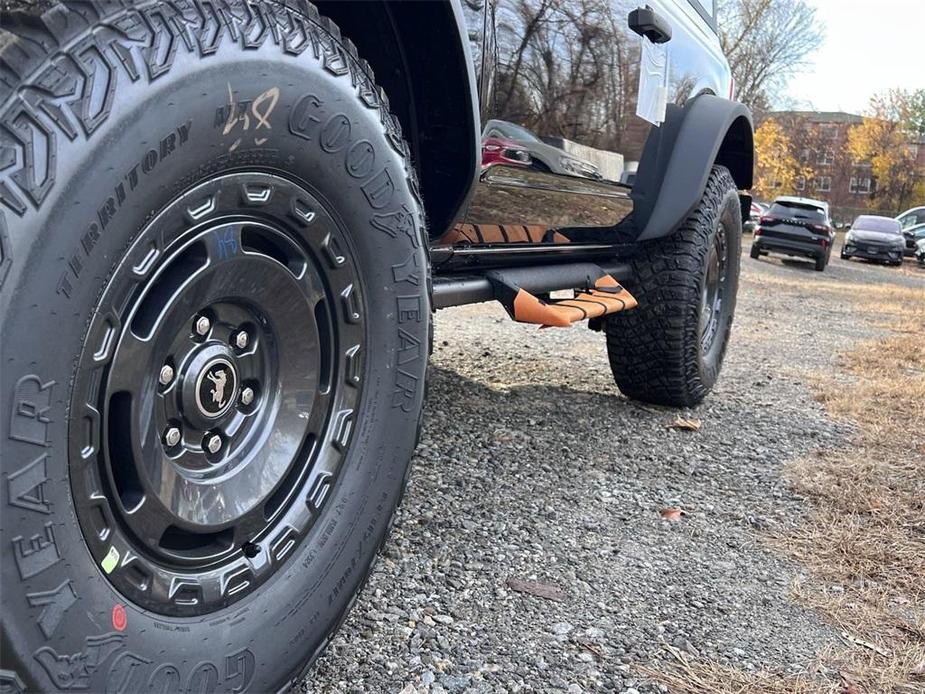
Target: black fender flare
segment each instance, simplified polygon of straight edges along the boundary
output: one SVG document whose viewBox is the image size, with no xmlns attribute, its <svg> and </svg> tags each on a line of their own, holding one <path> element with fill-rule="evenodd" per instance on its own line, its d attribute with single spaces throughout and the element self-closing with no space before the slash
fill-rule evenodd
<svg viewBox="0 0 925 694">
<path fill-rule="evenodd" d="M 754 150 L 752 117 L 748 108 L 740 103 L 708 94 L 702 94 L 690 100 L 683 106 L 669 105 L 664 123 L 651 129 L 644 147 L 631 197 L 634 203 L 633 218 L 640 242 L 670 235 L 680 226 L 701 200 L 713 164 L 727 166 L 740 191 L 750 189 L 753 183 Z"/>
<path fill-rule="evenodd" d="M 361 3 L 338 0 L 313 0 L 320 13 L 330 18 L 357 47 L 359 55 L 372 66 L 378 84 L 390 98 L 390 109 L 401 122 L 403 133 L 410 145 L 419 180 L 430 236 L 439 237 L 462 216 L 477 181 L 481 156 L 481 131 L 478 87 L 461 0 L 435 0 L 428 2 L 405 2 L 401 0 L 369 0 Z"/>
</svg>

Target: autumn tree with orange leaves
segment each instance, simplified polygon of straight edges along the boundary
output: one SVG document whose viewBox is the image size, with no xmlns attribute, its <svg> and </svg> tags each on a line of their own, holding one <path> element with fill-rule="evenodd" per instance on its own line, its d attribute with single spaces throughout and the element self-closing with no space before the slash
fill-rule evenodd
<svg viewBox="0 0 925 694">
<path fill-rule="evenodd" d="M 916 145 L 912 142 L 925 138 L 925 90 L 910 91 L 900 90 L 890 90 L 872 97 L 868 113 L 861 124 L 850 128 L 848 135 L 848 151 L 856 162 L 869 162 L 875 185 L 871 201 L 876 207 L 901 211 L 925 198 L 925 170 L 916 165 Z"/>
<path fill-rule="evenodd" d="M 772 199 L 780 195 L 791 195 L 796 193 L 797 180 L 802 177 L 808 180 L 812 175 L 812 170 L 801 166 L 791 138 L 776 118 L 767 118 L 755 132 L 754 136 L 755 158 L 755 184 L 752 191 L 758 199 Z"/>
</svg>

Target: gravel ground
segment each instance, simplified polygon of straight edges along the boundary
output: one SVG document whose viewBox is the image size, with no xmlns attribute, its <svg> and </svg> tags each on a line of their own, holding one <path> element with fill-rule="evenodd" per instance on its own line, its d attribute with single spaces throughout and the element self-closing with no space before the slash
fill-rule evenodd
<svg viewBox="0 0 925 694">
<path fill-rule="evenodd" d="M 837 639 L 834 631 L 787 598 L 788 585 L 801 571 L 759 546 L 755 532 L 795 521 L 806 508 L 780 481 L 782 464 L 817 448 L 842 445 L 850 430 L 828 420 L 800 377 L 808 370 L 831 367 L 835 352 L 878 333 L 849 307 L 802 284 L 784 289 L 763 281 L 772 276 L 812 281 L 892 281 L 925 285 L 925 276 L 834 259 L 826 274 L 815 273 L 807 263 L 743 258 L 743 278 L 734 334 L 719 386 L 701 407 L 680 414 L 702 420 L 700 432 L 666 429 L 676 413 L 634 403 L 619 395 L 608 371 L 603 337 L 581 327 L 544 331 L 510 322 L 495 304 L 440 311 L 423 440 L 416 454 L 409 489 L 383 557 L 343 628 L 304 685 L 307 691 L 432 692 L 586 691 L 649 692 L 665 691 L 634 676 L 630 665 L 667 659 L 664 642 L 697 656 L 749 669 L 807 670 L 817 652 Z M 561 587 L 566 599 L 558 602 L 512 591 L 508 579 L 535 580 Z M 678 523 L 661 519 L 660 508 L 678 505 L 688 513 Z"/>
</svg>

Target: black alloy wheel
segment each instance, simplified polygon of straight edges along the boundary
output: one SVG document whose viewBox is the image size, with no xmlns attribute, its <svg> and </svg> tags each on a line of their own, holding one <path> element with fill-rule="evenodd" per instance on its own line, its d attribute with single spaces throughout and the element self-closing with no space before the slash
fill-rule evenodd
<svg viewBox="0 0 925 694">
<path fill-rule="evenodd" d="M 729 290 L 729 285 L 726 270 L 726 231 L 723 224 L 719 224 L 713 236 L 706 262 L 706 269 L 703 284 L 700 314 L 700 337 L 703 353 L 709 353 L 713 347 L 720 329 L 723 313 L 723 303 Z"/>
<path fill-rule="evenodd" d="M 356 409 L 362 387 L 352 358 L 366 346 L 365 314 L 352 306 L 341 312 L 337 304 L 357 300 L 351 294 L 358 279 L 344 231 L 310 192 L 276 175 L 250 172 L 216 177 L 176 199 L 141 233 L 107 284 L 84 344 L 72 404 L 71 454 L 81 461 L 70 477 L 79 519 L 93 555 L 120 593 L 155 612 L 177 615 L 207 614 L 256 590 L 282 565 L 292 548 L 311 527 L 318 490 L 334 482 L 343 459 L 345 427 L 336 414 Z"/>
</svg>

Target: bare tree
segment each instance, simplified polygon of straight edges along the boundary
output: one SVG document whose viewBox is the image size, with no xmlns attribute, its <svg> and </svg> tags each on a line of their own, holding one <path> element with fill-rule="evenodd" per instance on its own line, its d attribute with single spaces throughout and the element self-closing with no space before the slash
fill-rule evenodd
<svg viewBox="0 0 925 694">
<path fill-rule="evenodd" d="M 722 0 L 717 7 L 723 49 L 729 61 L 737 86 L 738 98 L 759 114 L 766 111 L 779 100 L 776 93 L 783 85 L 784 80 L 805 64 L 809 55 L 820 45 L 824 32 L 813 8 L 804 0 Z"/>
<path fill-rule="evenodd" d="M 634 131 L 626 137 L 635 108 L 638 79 L 639 42 L 627 36 L 624 22 L 633 0 L 513 0 L 501 4 L 498 12 L 496 113 L 499 118 L 521 123 L 543 136 L 563 137 L 597 148 L 620 152 L 636 158 L 644 137 Z"/>
</svg>

